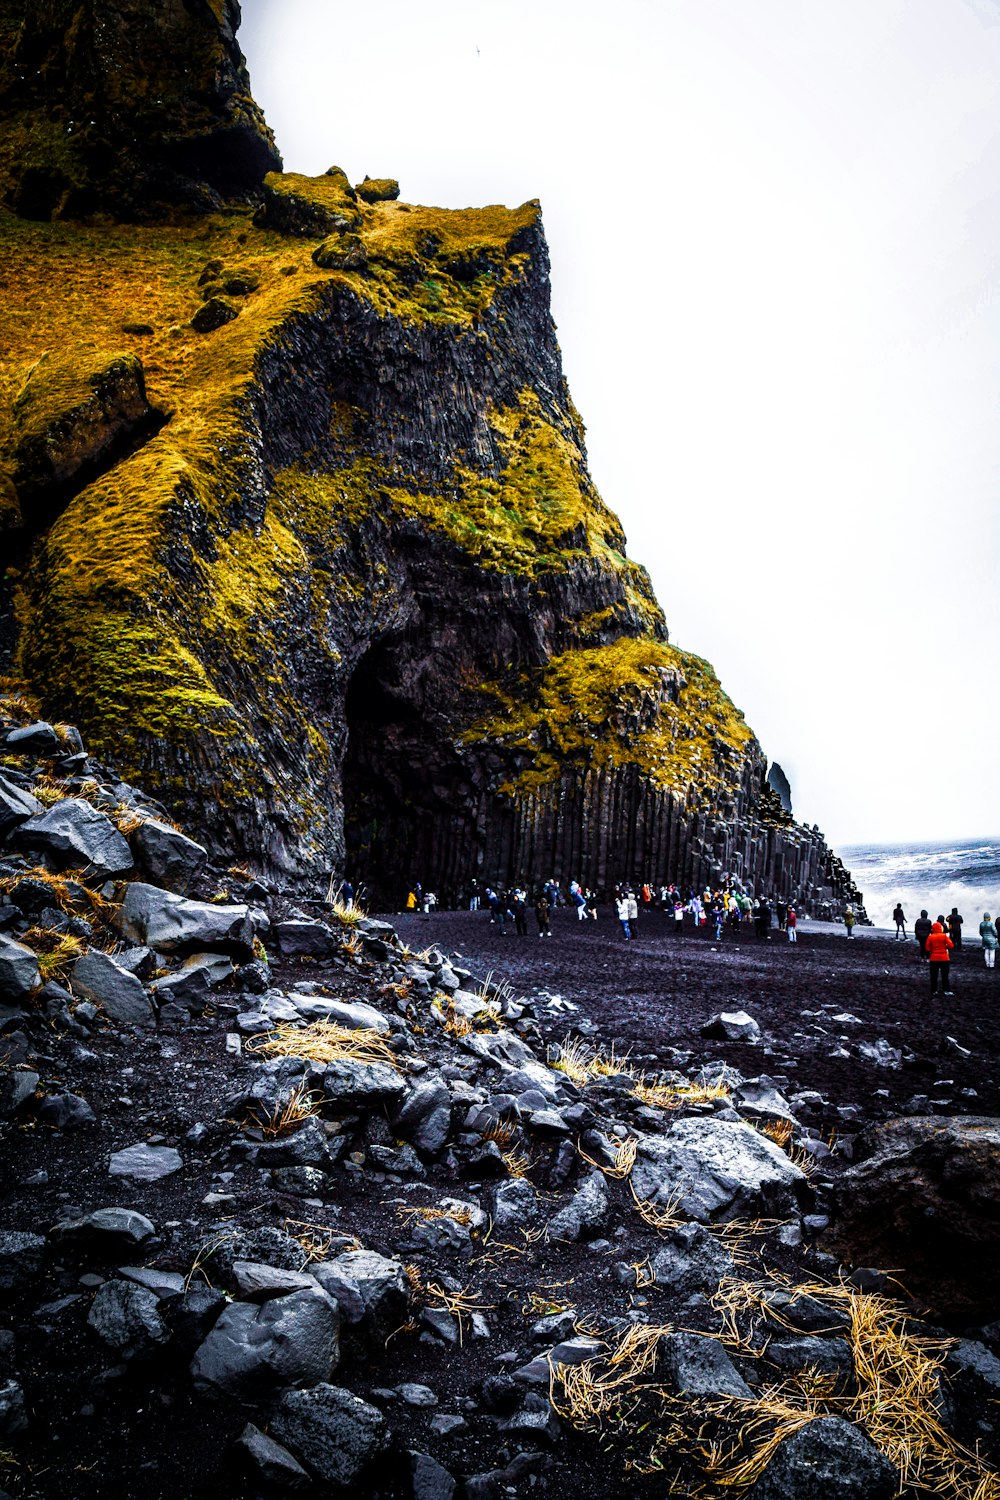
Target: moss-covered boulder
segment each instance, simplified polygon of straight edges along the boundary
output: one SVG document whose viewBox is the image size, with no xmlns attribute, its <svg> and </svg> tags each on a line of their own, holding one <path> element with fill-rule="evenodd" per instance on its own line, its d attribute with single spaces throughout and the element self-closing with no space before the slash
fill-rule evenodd
<svg viewBox="0 0 1000 1500">
<path fill-rule="evenodd" d="M 367 176 L 360 184 L 356 185 L 355 192 L 365 202 L 371 204 L 381 202 L 398 200 L 400 193 L 400 186 L 397 180 L 389 178 L 374 179 Z"/>
<path fill-rule="evenodd" d="M 317 179 L 294 174 L 270 173 L 264 181 L 262 202 L 254 221 L 260 226 L 289 236 L 319 238 L 332 234 L 356 231 L 360 226 L 360 214 L 338 178 L 328 174 Z"/>
</svg>

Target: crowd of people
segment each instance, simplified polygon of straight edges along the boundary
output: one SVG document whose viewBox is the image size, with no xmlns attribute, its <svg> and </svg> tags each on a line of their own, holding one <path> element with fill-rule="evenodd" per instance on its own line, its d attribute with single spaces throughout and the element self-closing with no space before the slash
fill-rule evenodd
<svg viewBox="0 0 1000 1500">
<path fill-rule="evenodd" d="M 950 997 L 954 994 L 952 987 L 952 955 L 962 951 L 964 918 L 954 906 L 948 916 L 940 912 L 935 921 L 931 920 L 927 909 L 921 909 L 919 917 L 913 923 L 912 932 L 922 960 L 929 965 L 930 993 L 934 997 L 940 989 L 943 996 Z M 985 966 L 994 970 L 998 939 L 998 928 L 989 911 L 985 911 L 978 929 Z M 894 938 L 906 941 L 907 918 L 901 903 L 897 903 L 892 915 L 895 926 Z"/>
<path fill-rule="evenodd" d="M 775 925 L 791 944 L 797 941 L 798 916 L 793 904 L 785 898 L 753 897 L 730 879 L 715 889 L 682 891 L 675 883 L 618 883 L 609 898 L 625 942 L 636 937 L 640 921 L 656 913 L 670 920 L 674 932 L 707 930 L 716 941 L 721 941 L 725 932 L 736 933 L 747 924 L 759 940 L 769 940 Z M 471 879 L 463 894 L 462 905 L 470 911 L 483 911 L 504 936 L 511 929 L 518 935 L 527 936 L 531 914 L 539 938 L 551 937 L 551 913 L 562 906 L 575 913 L 578 923 L 597 922 L 600 902 L 598 893 L 574 878 L 566 887 L 554 877 L 532 892 L 523 883 L 501 888 Z M 415 882 L 408 890 L 405 906 L 408 911 L 432 912 L 439 905 L 436 895 Z"/>
</svg>

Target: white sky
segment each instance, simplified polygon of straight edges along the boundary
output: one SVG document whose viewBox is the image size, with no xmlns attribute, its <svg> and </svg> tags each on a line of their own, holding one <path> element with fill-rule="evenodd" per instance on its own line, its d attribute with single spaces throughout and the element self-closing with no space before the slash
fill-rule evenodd
<svg viewBox="0 0 1000 1500">
<path fill-rule="evenodd" d="M 553 305 L 570 386 L 587 425 L 591 472 L 626 528 L 630 553 L 649 568 L 675 644 L 708 657 L 767 751 L 790 775 L 796 816 L 820 825 L 834 844 L 1000 834 L 1000 611 L 995 583 L 1000 487 L 1000 0 L 486 0 L 378 0 L 363 7 L 326 0 L 244 0 L 240 45 L 288 170 L 399 177 L 404 200 L 453 207 L 541 198 L 552 260 Z"/>
</svg>

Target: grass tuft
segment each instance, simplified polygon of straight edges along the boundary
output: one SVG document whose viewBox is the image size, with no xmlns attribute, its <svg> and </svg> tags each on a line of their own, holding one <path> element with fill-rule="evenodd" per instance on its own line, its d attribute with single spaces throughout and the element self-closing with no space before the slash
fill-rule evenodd
<svg viewBox="0 0 1000 1500">
<path fill-rule="evenodd" d="M 316 1021 L 305 1027 L 297 1027 L 288 1023 L 280 1023 L 272 1032 L 250 1039 L 245 1045 L 245 1050 L 269 1056 L 290 1056 L 323 1063 L 346 1060 L 371 1063 L 383 1062 L 400 1071 L 399 1059 L 382 1035 L 369 1029 L 352 1029 L 329 1021 Z"/>
</svg>

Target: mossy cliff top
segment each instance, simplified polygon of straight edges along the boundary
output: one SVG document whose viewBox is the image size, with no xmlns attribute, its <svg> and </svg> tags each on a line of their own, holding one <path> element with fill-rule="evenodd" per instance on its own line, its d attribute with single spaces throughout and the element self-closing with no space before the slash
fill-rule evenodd
<svg viewBox="0 0 1000 1500">
<path fill-rule="evenodd" d="M 59 157 L 51 132 L 95 68 L 128 73 L 100 27 L 89 32 L 79 9 L 54 1 L 15 29 L 3 0 L 0 23 L 15 45 L 0 84 L 0 105 L 22 133 L 20 158 L 66 173 L 59 194 L 31 198 L 12 156 L 6 181 L 13 213 L 0 210 L 0 519 L 10 562 L 0 588 L 0 644 L 51 714 L 81 722 L 93 746 L 156 782 L 163 797 L 263 865 L 300 874 L 379 844 L 410 860 L 421 830 L 444 819 L 458 860 L 476 861 L 462 841 L 489 829 L 488 808 L 556 792 L 564 775 L 627 767 L 653 791 L 695 808 L 730 810 L 760 773 L 760 750 L 706 663 L 672 649 L 645 571 L 627 557 L 622 530 L 589 479 L 582 425 L 566 387 L 548 301 L 548 258 L 538 204 L 449 211 L 403 203 L 391 178 L 352 184 L 337 167 L 317 179 L 278 172 L 267 132 L 248 95 L 232 30 L 238 9 L 222 0 L 185 34 L 191 84 L 212 67 L 219 86 L 188 101 L 155 82 L 165 54 L 152 47 L 127 88 L 104 86 L 92 118 L 121 129 L 128 107 L 145 127 L 151 153 L 136 168 L 134 201 L 97 214 L 77 168 L 99 161 L 104 146 L 91 136 Z M 170 0 L 155 11 L 161 48 L 184 7 Z M 175 195 L 157 222 L 150 207 Z"/>
</svg>

